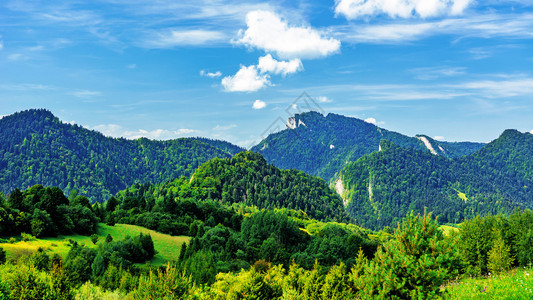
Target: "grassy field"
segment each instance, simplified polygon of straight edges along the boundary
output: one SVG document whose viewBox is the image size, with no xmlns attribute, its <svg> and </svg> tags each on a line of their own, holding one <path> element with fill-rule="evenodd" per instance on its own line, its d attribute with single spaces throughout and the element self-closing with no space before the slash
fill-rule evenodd
<svg viewBox="0 0 533 300">
<path fill-rule="evenodd" d="M 450 299 L 533 299 L 533 269 L 514 269 L 505 274 L 479 278 L 466 279 L 448 286 L 447 289 L 450 293 Z"/>
<path fill-rule="evenodd" d="M 153 240 L 155 249 L 158 253 L 151 261 L 151 265 L 163 265 L 172 260 L 178 260 L 181 246 L 184 242 L 188 243 L 191 238 L 184 236 L 172 236 L 134 225 L 118 224 L 114 226 L 110 226 L 100 223 L 98 225 L 97 232 L 99 239 L 97 244 L 103 242 L 108 234 L 112 236 L 114 240 L 120 240 L 124 238 L 128 235 L 133 237 L 141 232 L 144 234 L 150 234 Z M 49 255 L 56 253 L 65 258 L 70 248 L 68 240 L 71 239 L 81 244 L 91 247 L 98 247 L 91 242 L 90 236 L 74 235 L 37 239 L 33 241 L 19 241 L 15 243 L 0 243 L 0 245 L 7 253 L 7 259 L 15 259 L 22 255 L 27 255 L 36 251 L 40 247 L 46 250 Z"/>
</svg>

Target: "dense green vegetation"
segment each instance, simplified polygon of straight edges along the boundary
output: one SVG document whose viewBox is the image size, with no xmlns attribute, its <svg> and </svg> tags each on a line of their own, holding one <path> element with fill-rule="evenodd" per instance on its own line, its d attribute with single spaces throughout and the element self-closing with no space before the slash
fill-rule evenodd
<svg viewBox="0 0 533 300">
<path fill-rule="evenodd" d="M 4 236 L 25 233 L 30 233 L 35 237 L 52 236 L 76 233 L 81 234 L 90 234 L 95 232 L 98 218 L 94 212 L 88 198 L 84 196 L 77 196 L 74 192 L 68 200 L 62 191 L 56 187 L 48 188 L 41 185 L 36 185 L 22 192 L 16 188 L 6 199 L 0 194 L 0 235 Z"/>
<path fill-rule="evenodd" d="M 264 160 L 261 155 L 251 152 L 242 152 L 230 159 L 213 159 L 201 165 L 190 179 L 183 177 L 161 184 L 136 184 L 116 195 L 107 202 L 105 211 L 112 212 L 103 217 L 106 221 L 139 225 L 166 233 L 179 235 L 188 233 L 193 222 L 197 220 L 211 224 L 221 224 L 234 228 L 240 226 L 240 220 L 236 211 L 244 207 L 255 207 L 259 209 L 285 208 L 303 211 L 309 217 L 317 220 L 345 222 L 349 220 L 339 196 L 327 186 L 324 180 L 295 170 L 280 170 Z"/>
<path fill-rule="evenodd" d="M 186 138 L 167 141 L 154 141 L 143 138 L 135 140 L 118 139 L 106 137 L 100 133 L 75 125 L 63 123 L 47 110 L 28 110 L 5 117 L 0 120 L 0 191 L 8 193 L 15 188 L 27 188 L 36 184 L 42 184 L 46 186 L 57 186 L 67 193 L 74 189 L 94 200 L 102 201 L 119 191 L 137 182 L 152 182 L 157 183 L 192 174 L 199 165 L 214 157 L 230 157 L 237 149 L 225 142 Z M 211 145 L 223 146 L 223 150 Z"/>
<path fill-rule="evenodd" d="M 361 158 L 343 169 L 338 176 L 342 180 L 345 190 L 343 197 L 348 200 L 347 211 L 359 223 L 372 229 L 396 224 L 408 211 L 422 212 L 425 206 L 443 222 L 458 223 L 467 218 L 472 218 L 479 214 L 484 215 L 503 213 L 510 213 L 516 208 L 533 208 L 533 186 L 531 182 L 531 157 L 533 157 L 533 135 L 520 133 L 515 131 L 506 131 L 497 139 L 478 152 L 462 158 L 449 159 L 427 153 L 400 147 L 388 141 L 382 140 L 382 150 Z"/>
<path fill-rule="evenodd" d="M 329 180 L 349 162 L 353 162 L 365 155 L 378 150 L 381 139 L 387 139 L 403 147 L 429 152 L 423 142 L 416 138 L 383 129 L 359 119 L 333 114 L 324 116 L 316 112 L 310 112 L 295 115 L 294 122 L 297 127 L 293 129 L 286 129 L 270 135 L 251 149 L 261 153 L 268 162 L 284 169 L 298 169 L 310 174 Z M 428 137 L 426 137 L 440 156 L 452 158 L 464 156 L 480 149 L 485 144 L 475 143 L 453 143 L 436 141 Z"/>
<path fill-rule="evenodd" d="M 0 296 L 4 299 L 93 299 L 97 298 L 158 299 L 439 299 L 526 299 L 531 295 L 530 264 L 533 257 L 529 248 L 531 229 L 524 232 L 523 228 L 533 228 L 533 214 L 529 211 L 518 211 L 509 216 L 477 217 L 464 223 L 461 230 L 449 236 L 443 235 L 436 220 L 427 214 L 414 216 L 411 212 L 391 236 L 382 232 L 377 249 L 365 254 L 365 247 L 353 247 L 349 250 L 351 262 L 341 259 L 332 264 L 324 263 L 317 259 L 309 266 L 299 264 L 296 259 L 284 262 L 271 257 L 282 256 L 293 247 L 298 248 L 303 236 L 309 234 L 297 229 L 303 220 L 285 211 L 260 211 L 245 217 L 241 230 L 242 238 L 249 238 L 249 244 L 271 233 L 268 239 L 282 242 L 285 248 L 281 252 L 277 247 L 260 246 L 252 265 L 241 264 L 240 268 L 220 269 L 232 252 L 243 258 L 249 253 L 241 251 L 230 251 L 220 244 L 224 231 L 220 224 L 207 230 L 198 242 L 196 237 L 176 264 L 161 268 L 137 268 L 132 263 L 149 259 L 155 251 L 149 235 L 141 235 L 117 241 L 113 240 L 99 241 L 99 248 L 88 248 L 74 242 L 65 260 L 56 256 L 49 257 L 45 251 L 39 251 L 28 257 L 22 257 L 18 260 L 0 264 Z M 308 220 L 307 229 L 314 233 L 304 239 L 335 237 L 343 230 L 350 230 L 351 226 L 331 223 L 323 224 Z M 356 246 L 356 240 L 349 239 L 344 246 Z M 499 251 L 501 244 L 510 251 Z M 507 273 L 514 265 L 520 268 Z M 195 245 L 202 245 L 194 250 L 189 250 Z M 485 257 L 487 269 L 482 268 Z M 270 252 L 273 256 L 261 256 Z M 252 254 L 257 250 L 248 249 Z M 498 252 L 505 255 L 493 255 Z"/>
</svg>

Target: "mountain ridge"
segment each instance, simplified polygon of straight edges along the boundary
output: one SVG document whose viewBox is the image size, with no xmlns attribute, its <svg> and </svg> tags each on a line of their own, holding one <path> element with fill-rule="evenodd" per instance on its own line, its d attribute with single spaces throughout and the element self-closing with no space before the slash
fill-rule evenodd
<svg viewBox="0 0 533 300">
<path fill-rule="evenodd" d="M 330 113 L 325 116 L 320 113 L 312 111 L 296 115 L 288 120 L 287 129 L 270 135 L 251 149 L 260 153 L 270 162 L 281 168 L 286 169 L 296 168 L 304 171 L 309 174 L 321 177 L 328 181 L 348 163 L 352 162 L 365 155 L 379 150 L 379 144 L 381 139 L 389 140 L 402 147 L 417 149 L 423 151 L 430 151 L 423 140 L 427 140 L 427 145 L 434 145 L 435 154 L 450 158 L 460 157 L 474 152 L 482 148 L 486 144 L 469 142 L 440 142 L 424 135 L 419 135 L 411 137 L 379 127 L 360 119 Z"/>
<path fill-rule="evenodd" d="M 101 201 L 136 182 L 154 181 L 159 182 L 184 175 L 188 176 L 202 163 L 214 157 L 233 157 L 231 153 L 194 138 L 183 138 L 166 141 L 158 141 L 142 138 L 134 140 L 106 137 L 102 133 L 79 126 L 62 122 L 49 111 L 44 109 L 31 109 L 0 118 L 0 192 L 8 193 L 15 188 L 25 188 L 38 184 L 59 187 L 67 193 L 73 189 L 96 200 Z"/>
</svg>

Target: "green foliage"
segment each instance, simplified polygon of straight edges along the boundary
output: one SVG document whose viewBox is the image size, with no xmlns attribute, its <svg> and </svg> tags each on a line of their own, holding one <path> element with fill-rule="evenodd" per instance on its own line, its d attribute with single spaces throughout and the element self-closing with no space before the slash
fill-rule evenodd
<svg viewBox="0 0 533 300">
<path fill-rule="evenodd" d="M 0 203 L 0 234 L 7 235 L 14 235 L 22 232 L 23 240 L 28 240 L 32 237 L 24 232 L 29 232 L 36 237 L 41 237 L 56 236 L 60 234 L 69 234 L 73 233 L 86 234 L 94 233 L 98 220 L 91 208 L 88 202 L 84 196 L 77 196 L 76 201 L 69 202 L 61 190 L 56 187 L 44 187 L 41 185 L 35 185 L 23 191 L 16 189 L 9 197 L 7 203 Z M 1 217 L 3 212 L 7 217 Z"/>
<path fill-rule="evenodd" d="M 92 234 L 90 237 L 92 243 L 95 244 L 98 242 L 99 236 L 96 234 Z"/>
<path fill-rule="evenodd" d="M 533 208 L 533 187 L 529 170 L 533 153 L 533 145 L 533 138 L 530 134 L 512 133 L 506 131 L 502 136 L 474 154 L 461 158 L 451 159 L 412 149 L 403 148 L 387 141 L 382 141 L 382 150 L 363 157 L 345 167 L 337 177 L 343 184 L 348 203 L 347 212 L 361 224 L 374 229 L 396 225 L 402 217 L 411 210 L 421 214 L 425 206 L 445 223 L 459 223 L 466 218 L 473 218 L 477 215 L 495 215 L 501 213 L 509 214 L 516 208 Z"/>
<path fill-rule="evenodd" d="M 140 275 L 138 285 L 128 296 L 134 299 L 144 300 L 145 299 L 183 299 L 187 294 L 191 288 L 191 278 L 183 274 L 179 274 L 177 268 L 168 265 L 165 270 L 157 270 L 157 273 L 150 270 L 148 275 Z"/>
<path fill-rule="evenodd" d="M 6 251 L 2 248 L 0 246 L 0 264 L 4 264 L 6 261 Z"/>
<path fill-rule="evenodd" d="M 488 254 L 488 261 L 487 266 L 489 271 L 495 274 L 498 274 L 508 270 L 512 264 L 514 258 L 510 254 L 510 247 L 506 245 L 501 235 L 501 233 L 497 233 L 496 236 L 497 236 L 494 240 L 494 244 L 492 248 Z"/>
<path fill-rule="evenodd" d="M 165 141 L 152 141 L 145 138 L 133 140 L 109 138 L 98 132 L 89 130 L 79 126 L 63 123 L 48 110 L 27 110 L 0 119 L 0 190 L 7 194 L 15 187 L 25 187 L 40 184 L 61 187 L 67 194 L 74 189 L 100 202 L 137 181 L 160 182 L 184 175 L 188 176 L 202 163 L 214 157 L 230 157 L 235 147 L 224 142 L 204 141 L 188 138 Z M 210 144 L 224 145 L 224 151 Z"/>
<path fill-rule="evenodd" d="M 390 140 L 403 147 L 429 152 L 419 139 L 383 129 L 359 119 L 332 114 L 324 116 L 317 112 L 310 112 L 294 115 L 294 123 L 299 126 L 294 129 L 286 129 L 270 135 L 251 150 L 262 154 L 268 162 L 273 164 L 282 169 L 297 169 L 316 176 L 329 180 L 346 165 L 346 162 L 353 162 L 363 156 L 379 150 L 380 139 Z M 426 137 L 440 155 L 447 157 L 459 157 L 470 154 L 480 149 L 484 144 L 476 143 L 454 143 L 440 142 Z"/>
<path fill-rule="evenodd" d="M 395 233 L 394 237 L 378 249 L 374 259 L 366 265 L 361 279 L 362 285 L 360 292 L 363 298 L 394 299 L 425 299 L 439 297 L 442 293 L 440 286 L 447 280 L 452 278 L 457 274 L 459 263 L 459 258 L 453 247 L 445 241 L 436 221 L 432 219 L 430 214 L 419 215 L 415 216 L 411 212 L 403 221 Z"/>
</svg>

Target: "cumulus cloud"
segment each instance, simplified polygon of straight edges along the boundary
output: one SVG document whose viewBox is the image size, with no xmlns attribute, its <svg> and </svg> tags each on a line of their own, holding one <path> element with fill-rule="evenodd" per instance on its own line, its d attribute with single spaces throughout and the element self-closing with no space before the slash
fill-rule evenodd
<svg viewBox="0 0 533 300">
<path fill-rule="evenodd" d="M 251 92 L 256 91 L 267 86 L 271 85 L 270 78 L 268 74 L 260 74 L 255 64 L 250 66 L 241 66 L 240 70 L 234 75 L 225 77 L 222 80 L 222 84 L 225 90 L 231 92 Z"/>
<path fill-rule="evenodd" d="M 399 17 L 402 18 L 410 18 L 416 16 L 423 18 L 428 18 L 442 16 L 453 16 L 462 14 L 474 1 L 472 0 L 337 0 L 335 10 L 336 15 L 342 15 L 349 19 L 356 19 L 371 16 L 385 14 L 393 18 Z"/>
<path fill-rule="evenodd" d="M 220 71 L 213 72 L 209 72 L 204 70 L 201 70 L 200 73 L 201 76 L 212 78 L 217 78 L 223 75 L 222 74 Z"/>
<path fill-rule="evenodd" d="M 257 65 L 245 66 L 241 66 L 240 70 L 233 76 L 227 76 L 222 79 L 222 84 L 225 90 L 231 92 L 253 92 L 265 87 L 273 85 L 270 81 L 270 74 L 285 76 L 303 70 L 303 66 L 300 59 L 294 59 L 287 61 L 279 61 L 275 59 L 268 53 L 266 56 L 260 57 Z M 201 75 L 208 76 L 205 72 Z M 218 72 L 212 74 L 217 75 Z"/>
<path fill-rule="evenodd" d="M 444 139 L 444 137 L 442 136 L 434 136 L 433 138 L 434 140 L 443 141 Z"/>
<path fill-rule="evenodd" d="M 370 118 L 366 118 L 364 121 L 371 124 L 376 125 L 377 125 L 377 122 L 375 118 L 369 117 Z"/>
<path fill-rule="evenodd" d="M 259 10 L 248 12 L 246 19 L 247 29 L 239 31 L 239 38 L 234 42 L 246 46 L 263 50 L 267 52 L 271 52 L 284 59 L 290 59 L 294 58 L 309 59 L 323 57 L 330 55 L 339 51 L 341 42 L 333 38 L 324 37 L 324 34 L 310 27 L 304 27 L 292 26 L 275 13 L 269 11 Z"/>
<path fill-rule="evenodd" d="M 531 129 L 530 134 L 533 134 L 533 130 L 532 131 Z"/>
<path fill-rule="evenodd" d="M 296 58 L 288 61 L 279 61 L 275 59 L 269 54 L 259 58 L 259 62 L 257 66 L 259 70 L 263 73 L 281 74 L 285 76 L 285 75 L 297 72 L 303 70 L 303 66 L 300 59 Z"/>
<path fill-rule="evenodd" d="M 172 139 L 197 132 L 197 130 L 189 129 L 186 128 L 174 130 L 160 129 L 150 130 L 152 131 L 141 129 L 135 131 L 125 130 L 122 126 L 115 124 L 102 124 L 93 127 L 92 129 L 98 131 L 107 136 L 116 137 L 123 137 L 129 139 L 137 139 L 143 137 L 151 139 L 160 140 L 165 140 Z"/>
<path fill-rule="evenodd" d="M 252 108 L 257 110 L 265 108 L 267 104 L 265 102 L 258 99 L 253 103 Z"/>
</svg>

